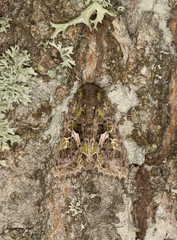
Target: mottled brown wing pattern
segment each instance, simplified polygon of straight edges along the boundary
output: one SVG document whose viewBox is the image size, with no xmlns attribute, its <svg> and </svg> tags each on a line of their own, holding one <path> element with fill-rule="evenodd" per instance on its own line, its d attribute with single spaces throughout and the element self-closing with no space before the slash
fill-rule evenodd
<svg viewBox="0 0 177 240">
<path fill-rule="evenodd" d="M 115 114 L 114 109 L 104 93 L 103 89 L 94 83 L 85 83 L 80 87 L 75 95 L 74 99 L 70 106 L 69 111 L 64 124 L 65 127 L 61 136 L 54 158 L 55 166 L 61 175 L 66 175 L 78 172 L 79 171 L 84 168 L 89 170 L 96 168 L 105 174 L 116 176 L 120 178 L 127 177 L 128 167 L 126 151 L 115 123 Z"/>
</svg>

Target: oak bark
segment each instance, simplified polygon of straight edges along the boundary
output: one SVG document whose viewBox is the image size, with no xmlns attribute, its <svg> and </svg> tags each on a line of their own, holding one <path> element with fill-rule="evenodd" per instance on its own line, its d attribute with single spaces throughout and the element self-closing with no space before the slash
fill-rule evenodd
<svg viewBox="0 0 177 240">
<path fill-rule="evenodd" d="M 32 101 L 27 107 L 20 104 L 16 105 L 14 110 L 7 113 L 7 119 L 21 138 L 21 142 L 11 145 L 9 141 L 10 150 L 0 153 L 0 160 L 6 162 L 5 166 L 0 166 L 0 239 L 4 240 L 21 239 L 42 239 L 55 240 L 59 239 L 128 240 L 175 240 L 177 234 L 176 230 L 177 218 L 176 210 L 177 206 L 177 176 L 176 172 L 177 164 L 177 66 L 176 62 L 177 36 L 177 6 L 175 0 L 153 0 L 149 1 L 141 0 L 111 1 L 107 9 L 117 16 L 105 15 L 103 21 L 97 25 L 98 30 L 91 30 L 84 22 L 71 26 L 66 31 L 66 39 L 59 33 L 54 41 L 57 43 L 61 42 L 63 47 L 73 46 L 73 57 L 76 65 L 64 72 L 59 72 L 63 80 L 59 82 L 57 78 L 50 78 L 49 71 L 58 67 L 63 61 L 58 51 L 45 41 L 50 42 L 53 30 L 49 22 L 60 23 L 65 23 L 77 17 L 89 6 L 82 0 L 63 1 L 53 0 L 33 0 L 29 1 L 11 0 L 0 0 L 0 17 L 11 17 L 10 27 L 4 32 L 0 33 L 0 54 L 4 53 L 10 46 L 19 45 L 22 50 L 28 50 L 31 60 L 30 64 L 38 74 L 31 96 Z M 86 161 L 81 169 L 61 177 L 60 172 L 56 166 L 56 154 L 59 150 L 60 143 L 64 137 L 72 138 L 76 148 L 82 155 L 85 150 L 76 147 L 76 141 L 85 139 L 76 128 L 71 132 L 79 135 L 71 136 L 67 129 L 67 119 L 71 120 L 71 116 L 75 114 L 71 104 L 77 93 L 78 89 L 87 83 L 93 83 L 101 88 L 106 96 L 98 109 L 100 116 L 107 125 L 114 123 L 117 134 L 114 138 L 105 134 L 106 130 L 101 130 L 102 146 L 110 139 L 117 139 L 118 144 L 122 143 L 126 151 L 126 169 L 128 173 L 126 177 L 110 174 L 111 168 L 105 160 L 105 167 L 100 159 L 101 169 L 88 167 Z M 115 109 L 114 116 L 109 117 L 102 114 L 103 104 L 109 102 L 108 106 Z M 78 121 L 78 110 L 74 121 L 82 126 L 84 121 L 92 123 L 87 113 L 86 120 Z M 94 114 L 93 121 L 97 128 L 99 124 Z M 92 22 L 98 17 L 96 12 L 91 17 Z M 60 168 L 61 159 L 58 153 L 57 164 Z M 82 163 L 74 158 L 76 168 Z M 121 6 L 125 7 L 122 13 L 116 9 Z M 76 100 L 75 104 L 77 111 L 80 105 Z M 115 161 L 111 166 L 115 167 L 119 164 Z M 94 150 L 98 155 L 102 150 Z M 87 101 L 84 105 L 89 109 Z M 106 146 L 103 151 L 107 153 Z M 123 158 L 117 157 L 118 161 Z M 95 129 L 89 128 L 91 132 Z"/>
</svg>

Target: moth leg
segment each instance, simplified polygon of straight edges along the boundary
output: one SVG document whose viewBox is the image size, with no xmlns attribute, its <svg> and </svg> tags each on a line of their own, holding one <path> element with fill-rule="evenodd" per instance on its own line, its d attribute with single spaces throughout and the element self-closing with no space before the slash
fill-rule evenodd
<svg viewBox="0 0 177 240">
<path fill-rule="evenodd" d="M 80 153 L 77 159 L 78 166 L 81 166 L 82 159 Z"/>
<path fill-rule="evenodd" d="M 102 155 L 100 154 L 98 154 L 97 163 L 98 161 L 99 166 L 101 166 L 103 162 Z"/>
</svg>

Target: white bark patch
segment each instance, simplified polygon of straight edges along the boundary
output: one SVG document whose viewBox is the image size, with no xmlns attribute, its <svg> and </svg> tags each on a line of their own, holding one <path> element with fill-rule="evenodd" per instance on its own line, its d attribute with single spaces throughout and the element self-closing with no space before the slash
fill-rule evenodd
<svg viewBox="0 0 177 240">
<path fill-rule="evenodd" d="M 119 121 L 121 116 L 119 115 L 127 113 L 130 109 L 138 104 L 138 101 L 137 96 L 135 91 L 136 87 L 132 85 L 130 89 L 126 86 L 122 86 L 122 84 L 118 83 L 110 88 L 108 92 L 108 96 L 111 102 L 111 103 L 115 105 L 118 111 L 116 114 L 117 123 Z M 127 156 L 130 164 L 134 163 L 135 164 L 141 165 L 144 163 L 145 159 L 145 150 L 138 146 L 136 142 L 133 140 L 126 140 L 126 136 L 131 133 L 134 127 L 133 128 L 133 123 L 129 121 L 125 121 L 124 125 L 120 125 L 119 129 L 126 149 L 127 151 Z"/>
<path fill-rule="evenodd" d="M 135 164 L 142 165 L 144 163 L 145 159 L 145 150 L 138 146 L 136 142 L 133 140 L 129 140 L 131 139 L 126 140 L 126 138 L 129 134 L 130 136 L 133 129 L 134 129 L 134 125 L 133 122 L 126 120 L 125 121 L 123 125 L 119 125 L 119 130 L 124 143 L 125 147 L 127 151 L 127 156 L 130 164 L 134 163 Z"/>
<path fill-rule="evenodd" d="M 129 56 L 130 50 L 130 48 L 132 44 L 126 27 L 121 17 L 118 19 L 116 19 L 112 22 L 114 29 L 113 35 L 116 39 L 120 45 L 122 53 L 123 53 L 123 62 L 125 66 L 126 64 Z"/>
<path fill-rule="evenodd" d="M 144 163 L 145 159 L 145 153 L 146 153 L 144 149 L 138 146 L 136 142 L 132 140 L 123 140 L 125 147 L 127 151 L 127 156 L 130 164 L 135 164 L 142 165 Z"/>
<path fill-rule="evenodd" d="M 121 135 L 124 140 L 128 134 L 129 136 L 134 128 L 134 126 L 133 122 L 126 120 L 125 121 L 123 125 L 119 125 L 119 130 Z"/>
<path fill-rule="evenodd" d="M 78 88 L 78 82 L 75 82 L 73 88 L 72 88 L 70 93 L 69 96 L 66 97 L 61 104 L 60 104 L 54 109 L 52 114 L 53 116 L 53 118 L 48 129 L 45 133 L 45 135 L 49 135 L 50 133 L 51 138 L 50 143 L 53 147 L 57 141 L 58 138 L 60 134 L 60 132 L 63 127 L 63 120 L 62 113 L 66 113 L 68 112 L 68 108 L 69 104 L 72 100 Z"/>
<path fill-rule="evenodd" d="M 155 223 L 149 219 L 148 222 L 148 228 L 146 234 L 145 240 L 149 240 L 149 239 L 153 240 L 172 239 L 176 239 L 176 223 L 175 212 L 176 208 L 175 207 L 175 203 L 173 206 L 173 202 L 170 202 L 169 199 L 165 193 L 163 197 L 162 198 L 162 194 L 160 194 L 154 199 L 156 202 L 160 202 L 160 204 L 157 210 L 156 214 Z"/>
<path fill-rule="evenodd" d="M 108 92 L 108 98 L 110 99 L 111 103 L 115 105 L 118 111 L 123 114 L 128 112 L 130 109 L 138 104 L 138 101 L 137 96 L 134 90 L 122 85 L 123 84 L 119 83 L 110 88 Z"/>
<path fill-rule="evenodd" d="M 101 81 L 98 83 L 100 87 L 102 87 L 109 86 L 112 82 L 112 77 L 109 75 L 105 75 L 101 76 Z"/>
<path fill-rule="evenodd" d="M 144 11 L 152 11 L 152 10 L 155 0 L 148 0 L 148 4 L 146 0 L 142 0 L 139 5 L 139 12 Z"/>
<path fill-rule="evenodd" d="M 136 232 L 131 222 L 130 212 L 131 210 L 131 206 L 132 204 L 130 199 L 125 197 L 124 199 L 125 207 L 125 211 L 123 212 L 119 212 L 117 215 L 120 221 L 117 225 L 116 223 L 116 228 L 121 237 L 122 240 L 135 240 L 136 235 L 135 231 Z"/>
<path fill-rule="evenodd" d="M 168 46 L 172 52 L 173 53 L 175 53 L 174 49 L 171 45 L 172 41 L 173 41 L 173 37 L 167 25 L 167 22 L 171 15 L 171 9 L 169 6 L 169 1 L 167 0 L 149 0 L 147 4 L 147 0 L 142 0 L 139 5 L 139 7 L 138 11 L 140 16 L 139 16 L 140 18 L 142 13 L 146 11 L 151 11 L 155 13 L 155 16 L 158 22 L 159 22 L 159 27 L 161 31 L 162 29 L 163 34 L 163 38 L 164 42 L 163 41 L 162 47 L 165 49 L 163 50 L 167 50 L 166 47 Z"/>
</svg>

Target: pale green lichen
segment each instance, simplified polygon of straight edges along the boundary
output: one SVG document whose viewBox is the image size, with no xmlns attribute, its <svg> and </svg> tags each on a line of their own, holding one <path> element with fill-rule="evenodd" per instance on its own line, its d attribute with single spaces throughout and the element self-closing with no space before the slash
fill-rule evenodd
<svg viewBox="0 0 177 240">
<path fill-rule="evenodd" d="M 10 23 L 11 19 L 9 18 L 1 18 L 0 21 L 0 33 L 5 32 L 5 34 L 7 30 L 6 29 L 10 27 L 9 21 Z"/>
<path fill-rule="evenodd" d="M 2 107 L 8 110 L 13 108 L 12 104 L 15 102 L 18 103 L 22 103 L 26 106 L 30 101 L 30 96 L 31 86 L 32 82 L 34 82 L 36 74 L 33 69 L 32 67 L 28 67 L 28 63 L 30 59 L 29 54 L 28 55 L 26 50 L 21 52 L 19 46 L 14 46 L 16 47 L 12 47 L 5 52 L 0 58 L 0 98 L 2 102 L 1 103 L 7 106 Z M 2 110 L 1 106 L 0 107 Z"/>
<path fill-rule="evenodd" d="M 10 141 L 12 142 L 10 143 L 12 143 L 20 141 L 20 137 L 14 133 L 14 129 L 10 128 L 8 124 L 8 122 L 5 118 L 5 115 L 1 113 L 0 114 L 0 151 L 8 150 L 9 148 L 9 146 L 7 142 Z"/>
<path fill-rule="evenodd" d="M 4 160 L 0 160 L 0 169 L 2 167 L 6 167 L 6 161 Z"/>
<path fill-rule="evenodd" d="M 71 68 L 75 65 L 75 61 L 73 60 L 71 56 L 73 53 L 73 46 L 69 46 L 65 47 L 62 48 L 62 44 L 60 43 L 56 45 L 53 41 L 52 43 L 49 43 L 50 45 L 54 47 L 58 50 L 63 61 L 62 64 L 61 62 L 62 67 L 67 67 Z"/>
<path fill-rule="evenodd" d="M 33 68 L 28 66 L 28 63 L 30 59 L 26 51 L 21 51 L 18 45 L 7 50 L 0 58 L 0 151 L 4 151 L 5 149 L 9 149 L 8 140 L 12 143 L 20 140 L 19 136 L 16 136 L 13 129 L 9 127 L 9 126 L 4 114 L 8 111 L 13 109 L 13 103 L 21 103 L 27 105 L 30 101 L 30 93 L 32 84 L 35 80 L 36 73 L 34 72 Z"/>
<path fill-rule="evenodd" d="M 67 68 L 62 68 L 61 64 L 59 65 L 55 68 L 52 69 L 48 71 L 48 74 L 51 79 L 57 79 L 58 81 L 57 83 L 60 87 L 61 85 L 66 83 L 66 80 L 68 76 L 68 72 Z"/>
<path fill-rule="evenodd" d="M 80 201 L 75 200 L 77 199 L 72 199 L 69 206 L 69 210 L 65 212 L 69 214 L 71 213 L 72 216 L 75 216 L 82 213 L 84 211 L 81 209 L 81 205 Z"/>
<path fill-rule="evenodd" d="M 61 32 L 64 39 L 66 37 L 65 34 L 66 29 L 70 26 L 73 25 L 80 23 L 83 23 L 87 25 L 90 29 L 90 30 L 95 29 L 97 30 L 97 27 L 98 23 L 102 23 L 105 13 L 111 16 L 115 16 L 116 15 L 107 10 L 103 8 L 103 6 L 96 1 L 95 1 L 87 7 L 81 14 L 81 15 L 74 19 L 66 23 L 60 24 L 56 24 L 51 22 L 51 26 L 56 29 L 55 30 L 52 36 L 53 40 L 57 35 L 57 34 Z M 91 20 L 91 16 L 95 13 L 96 13 L 96 18 L 93 20 Z"/>
<path fill-rule="evenodd" d="M 67 68 L 73 68 L 74 64 L 75 66 L 75 61 L 73 60 L 71 56 L 73 53 L 73 46 L 62 47 L 62 44 L 60 43 L 56 45 L 53 41 L 52 43 L 49 43 L 50 45 L 54 47 L 58 50 L 63 61 L 62 63 L 57 66 L 57 67 L 52 69 L 48 71 L 49 77 L 53 79 L 55 78 L 58 79 L 58 85 L 65 83 L 65 81 L 68 75 L 68 71 Z"/>
</svg>

